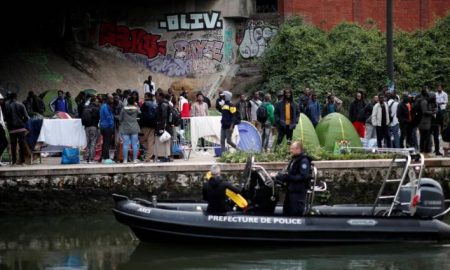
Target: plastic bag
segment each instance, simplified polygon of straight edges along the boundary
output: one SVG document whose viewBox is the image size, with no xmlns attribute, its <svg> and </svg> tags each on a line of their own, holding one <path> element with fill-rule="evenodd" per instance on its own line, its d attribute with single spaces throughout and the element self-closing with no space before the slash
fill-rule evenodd
<svg viewBox="0 0 450 270">
<path fill-rule="evenodd" d="M 162 135 L 159 138 L 160 142 L 162 143 L 167 141 L 171 139 L 171 135 L 166 131 L 164 131 Z"/>
<path fill-rule="evenodd" d="M 79 164 L 80 162 L 80 153 L 78 148 L 64 148 L 62 152 L 61 164 Z"/>
</svg>

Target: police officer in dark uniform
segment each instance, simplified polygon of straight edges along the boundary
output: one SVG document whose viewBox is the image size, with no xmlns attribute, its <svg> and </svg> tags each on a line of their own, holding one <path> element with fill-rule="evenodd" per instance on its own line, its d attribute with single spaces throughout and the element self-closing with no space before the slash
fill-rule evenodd
<svg viewBox="0 0 450 270">
<path fill-rule="evenodd" d="M 289 216 L 300 216 L 304 215 L 306 198 L 311 178 L 311 158 L 303 153 L 303 145 L 301 141 L 295 141 L 290 146 L 290 153 L 292 154 L 292 158 L 288 165 L 286 170 L 281 172 L 276 175 L 276 180 L 282 183 L 287 187 L 285 199 L 283 206 L 283 214 Z"/>
<path fill-rule="evenodd" d="M 211 165 L 211 176 L 208 181 L 204 183 L 203 188 L 203 200 L 208 201 L 207 213 L 224 213 L 230 210 L 226 202 L 226 190 L 227 188 L 231 190 L 236 193 L 240 193 L 239 188 L 233 186 L 229 181 L 223 180 L 220 174 L 220 169 L 219 165 Z"/>
<path fill-rule="evenodd" d="M 222 116 L 221 123 L 221 153 L 225 152 L 225 141 L 232 147 L 236 149 L 238 147 L 232 142 L 231 137 L 233 132 L 234 126 L 240 124 L 240 115 L 236 105 L 232 104 L 231 101 L 232 97 L 232 93 L 228 91 L 223 91 L 225 103 L 221 107 Z"/>
</svg>

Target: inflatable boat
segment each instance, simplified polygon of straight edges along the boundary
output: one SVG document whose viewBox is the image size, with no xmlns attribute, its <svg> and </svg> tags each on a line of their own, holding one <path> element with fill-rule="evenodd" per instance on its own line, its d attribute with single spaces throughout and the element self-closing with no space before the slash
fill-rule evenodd
<svg viewBox="0 0 450 270">
<path fill-rule="evenodd" d="M 155 196 L 151 201 L 137 198 L 131 199 L 125 196 L 114 194 L 115 207 L 113 213 L 118 221 L 128 226 L 141 241 L 150 242 L 159 240 L 166 241 L 210 241 L 217 240 L 255 242 L 297 243 L 304 242 L 340 242 L 344 243 L 359 242 L 440 242 L 450 240 L 450 226 L 440 220 L 450 210 L 445 208 L 445 201 L 442 188 L 438 182 L 428 178 L 422 178 L 421 174 L 424 164 L 421 154 L 414 156 L 400 152 L 395 154 L 374 204 L 368 205 L 314 205 L 314 193 L 326 190 L 326 184 L 317 182 L 317 170 L 312 177 L 305 216 L 300 217 L 282 216 L 282 207 L 278 205 L 277 185 L 263 167 L 254 164 L 252 160 L 248 160 L 243 176 L 244 182 L 242 195 L 249 201 L 249 207 L 245 211 L 234 206 L 231 211 L 221 214 L 207 214 L 205 203 L 160 203 Z M 400 164 L 403 168 L 401 179 L 388 179 L 392 169 Z M 395 188 L 387 188 L 393 184 Z M 389 189 L 393 194 L 387 194 Z"/>
</svg>

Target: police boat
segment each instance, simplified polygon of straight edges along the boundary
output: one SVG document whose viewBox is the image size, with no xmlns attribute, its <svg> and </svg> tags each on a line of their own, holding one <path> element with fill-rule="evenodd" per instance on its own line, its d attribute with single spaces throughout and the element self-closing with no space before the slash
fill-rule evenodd
<svg viewBox="0 0 450 270">
<path fill-rule="evenodd" d="M 424 158 L 422 154 L 416 154 L 409 151 L 392 152 L 393 156 L 374 203 L 369 205 L 354 204 L 350 205 L 315 205 L 314 195 L 327 189 L 325 182 L 321 183 L 317 181 L 317 170 L 313 166 L 310 189 L 308 193 L 306 214 L 300 217 L 282 216 L 282 206 L 277 205 L 279 189 L 277 184 L 263 167 L 255 164 L 251 157 L 247 162 L 243 175 L 243 195 L 248 202 L 248 207 L 244 210 L 234 207 L 232 211 L 222 214 L 207 214 L 205 203 L 159 203 L 154 195 L 151 201 L 138 198 L 131 199 L 123 195 L 113 194 L 115 205 L 113 212 L 118 221 L 128 226 L 140 240 L 145 242 L 162 241 L 209 241 L 216 240 L 256 242 L 296 243 L 309 242 L 347 243 L 358 242 L 362 243 L 379 242 L 445 242 L 450 240 L 450 226 L 441 220 L 450 210 L 445 208 L 445 201 L 443 189 L 437 181 L 429 178 L 421 178 L 424 167 Z M 398 179 L 389 179 L 393 170 L 400 167 L 402 176 Z"/>
</svg>

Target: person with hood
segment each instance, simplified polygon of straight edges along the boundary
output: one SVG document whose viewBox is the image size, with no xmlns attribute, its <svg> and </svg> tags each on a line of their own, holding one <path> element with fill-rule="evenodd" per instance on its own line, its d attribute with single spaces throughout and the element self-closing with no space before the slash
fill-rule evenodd
<svg viewBox="0 0 450 270">
<path fill-rule="evenodd" d="M 236 106 L 231 103 L 232 93 L 228 91 L 223 91 L 224 99 L 224 103 L 221 109 L 222 116 L 221 121 L 221 150 L 223 154 L 226 150 L 225 145 L 225 141 L 233 148 L 237 149 L 236 143 L 233 143 L 231 139 L 234 128 L 234 126 L 239 124 L 241 120 L 240 119 L 240 115 L 238 110 Z"/>
<path fill-rule="evenodd" d="M 82 124 L 85 128 L 86 137 L 87 141 L 87 147 L 85 155 L 85 159 L 87 163 L 95 163 L 94 159 L 95 157 L 95 151 L 97 143 L 99 136 L 99 131 L 98 126 L 100 119 L 100 106 L 95 95 L 88 95 L 89 104 L 82 109 L 82 113 L 81 118 Z"/>
<path fill-rule="evenodd" d="M 278 133 L 277 141 L 276 145 L 280 145 L 285 135 L 288 142 L 292 141 L 293 132 L 298 122 L 299 117 L 298 106 L 293 100 L 292 93 L 292 89 L 285 89 L 283 93 L 283 99 L 275 105 L 275 123 L 277 127 Z"/>
<path fill-rule="evenodd" d="M 307 193 L 311 179 L 311 158 L 303 153 L 303 145 L 302 141 L 295 141 L 290 146 L 290 152 L 292 157 L 286 169 L 276 174 L 275 179 L 287 188 L 283 207 L 283 214 L 289 216 L 303 216 L 305 209 Z"/>
<path fill-rule="evenodd" d="M 109 152 L 110 150 L 115 125 L 113 111 L 112 107 L 113 101 L 113 95 L 108 94 L 106 98 L 106 102 L 100 107 L 100 123 L 99 121 L 100 131 L 103 139 L 102 150 L 102 159 L 104 163 L 108 164 L 112 164 L 114 162 L 110 158 Z"/>
<path fill-rule="evenodd" d="M 365 114 L 365 110 L 367 105 L 364 99 L 363 91 L 362 90 L 358 90 L 355 97 L 354 101 L 350 104 L 349 111 L 349 119 L 352 123 L 360 137 L 360 138 L 364 138 L 365 136 L 365 121 L 366 119 Z"/>
<path fill-rule="evenodd" d="M 218 213 L 224 213 L 230 210 L 226 202 L 226 188 L 236 193 L 240 193 L 240 190 L 229 182 L 225 180 L 221 177 L 221 170 L 219 165 L 213 164 L 210 170 L 212 177 L 203 184 L 203 191 L 202 189 L 203 196 L 203 200 L 208 201 L 207 211 L 209 214 Z"/>
<path fill-rule="evenodd" d="M 140 129 L 138 121 L 138 117 L 141 113 L 140 109 L 135 100 L 133 96 L 128 97 L 128 105 L 123 108 L 120 114 L 119 119 L 120 126 L 119 129 L 120 134 L 123 141 L 123 163 L 128 163 L 128 150 L 131 143 L 132 149 L 132 162 L 137 164 L 138 160 L 137 158 L 138 148 L 138 134 L 140 131 Z"/>
</svg>

